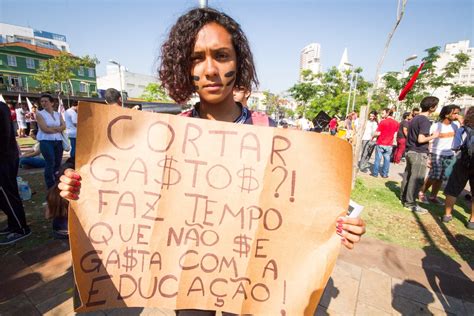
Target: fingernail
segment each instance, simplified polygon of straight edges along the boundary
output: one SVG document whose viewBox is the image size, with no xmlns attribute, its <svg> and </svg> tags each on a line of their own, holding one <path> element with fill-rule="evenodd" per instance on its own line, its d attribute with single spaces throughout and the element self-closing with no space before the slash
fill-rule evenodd
<svg viewBox="0 0 474 316">
<path fill-rule="evenodd" d="M 337 226 L 337 228 L 342 229 L 342 225 L 344 225 L 342 223 L 338 223 Z"/>
<path fill-rule="evenodd" d="M 78 174 L 74 174 L 71 176 L 75 179 L 80 179 L 80 176 Z"/>
<path fill-rule="evenodd" d="M 341 242 L 345 242 L 347 240 L 343 237 L 341 237 Z"/>
<path fill-rule="evenodd" d="M 339 223 L 342 223 L 343 221 L 343 219 L 341 217 L 337 219 L 338 224 Z"/>
<path fill-rule="evenodd" d="M 342 233 L 342 229 L 341 228 L 337 228 L 337 230 L 336 230 L 338 234 L 341 234 Z"/>
<path fill-rule="evenodd" d="M 79 182 L 75 182 L 74 185 L 76 187 L 78 187 L 82 184 Z"/>
</svg>

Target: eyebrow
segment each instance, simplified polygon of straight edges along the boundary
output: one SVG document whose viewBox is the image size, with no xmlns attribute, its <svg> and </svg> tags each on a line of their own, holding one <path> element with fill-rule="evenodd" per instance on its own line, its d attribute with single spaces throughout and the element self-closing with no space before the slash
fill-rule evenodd
<svg viewBox="0 0 474 316">
<path fill-rule="evenodd" d="M 231 48 L 227 47 L 221 47 L 217 48 L 213 48 L 209 49 L 213 52 L 217 52 L 222 51 L 228 52 L 232 50 Z M 192 54 L 204 53 L 203 52 L 205 51 L 198 47 L 197 49 L 193 50 Z"/>
</svg>

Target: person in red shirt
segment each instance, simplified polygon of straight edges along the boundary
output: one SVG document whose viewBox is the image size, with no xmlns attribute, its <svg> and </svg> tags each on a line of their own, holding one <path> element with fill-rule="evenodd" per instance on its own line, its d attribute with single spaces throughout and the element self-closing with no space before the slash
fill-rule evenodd
<svg viewBox="0 0 474 316">
<path fill-rule="evenodd" d="M 329 128 L 330 134 L 334 136 L 337 132 L 337 130 L 338 120 L 336 115 L 335 114 L 331 120 L 330 120 L 329 124 Z"/>
<path fill-rule="evenodd" d="M 399 128 L 399 123 L 391 117 L 393 113 L 390 109 L 386 108 L 381 111 L 382 120 L 378 126 L 378 127 L 374 135 L 378 136 L 376 143 L 376 151 L 375 160 L 372 171 L 371 176 L 377 177 L 379 173 L 380 163 L 383 156 L 383 164 L 382 169 L 380 173 L 383 179 L 388 177 L 390 163 L 390 159 L 392 150 L 392 146 L 395 134 Z"/>
</svg>

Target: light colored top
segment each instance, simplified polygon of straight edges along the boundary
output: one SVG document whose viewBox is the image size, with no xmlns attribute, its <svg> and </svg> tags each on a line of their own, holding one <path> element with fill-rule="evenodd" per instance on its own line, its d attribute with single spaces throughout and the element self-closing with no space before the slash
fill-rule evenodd
<svg viewBox="0 0 474 316">
<path fill-rule="evenodd" d="M 53 112 L 53 116 L 45 110 L 43 110 L 38 112 L 38 115 L 41 115 L 47 127 L 59 127 L 61 126 L 61 122 L 60 115 L 59 113 L 55 111 Z M 40 126 L 38 130 L 37 139 L 38 141 L 47 140 L 57 140 L 61 142 L 62 138 L 59 132 L 57 133 L 46 133 L 42 131 L 41 127 Z"/>
<path fill-rule="evenodd" d="M 370 141 L 373 137 L 376 130 L 377 130 L 378 124 L 376 121 L 371 121 L 369 119 L 366 123 L 366 125 L 363 136 L 362 135 L 362 140 Z"/>
<path fill-rule="evenodd" d="M 17 121 L 20 122 L 25 122 L 25 114 L 22 108 L 18 108 L 14 111 L 16 111 Z"/>
<path fill-rule="evenodd" d="M 77 134 L 77 126 L 76 128 L 77 122 L 77 112 L 71 108 L 65 111 L 65 122 L 67 130 L 68 137 L 72 138 L 76 138 Z"/>
<path fill-rule="evenodd" d="M 452 147 L 453 142 L 456 130 L 458 129 L 455 123 L 451 123 L 447 125 L 440 122 L 432 124 L 430 130 L 430 134 L 434 133 L 435 131 L 439 131 L 439 137 L 432 140 L 430 144 L 430 152 L 437 155 L 446 156 L 453 156 L 454 154 Z"/>
</svg>

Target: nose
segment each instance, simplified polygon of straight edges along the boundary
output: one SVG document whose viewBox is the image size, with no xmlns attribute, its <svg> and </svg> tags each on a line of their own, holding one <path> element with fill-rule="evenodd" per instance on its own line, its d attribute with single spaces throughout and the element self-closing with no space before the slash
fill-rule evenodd
<svg viewBox="0 0 474 316">
<path fill-rule="evenodd" d="M 218 75 L 218 71 L 215 60 L 211 57 L 207 57 L 205 63 L 205 75 L 207 78 L 212 77 L 214 77 Z"/>
</svg>

